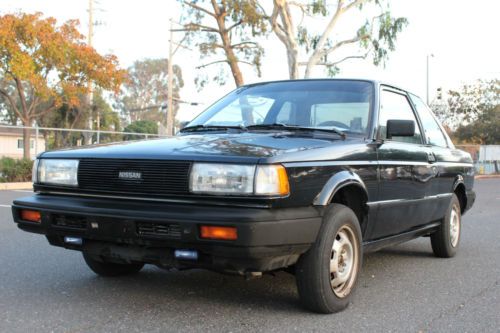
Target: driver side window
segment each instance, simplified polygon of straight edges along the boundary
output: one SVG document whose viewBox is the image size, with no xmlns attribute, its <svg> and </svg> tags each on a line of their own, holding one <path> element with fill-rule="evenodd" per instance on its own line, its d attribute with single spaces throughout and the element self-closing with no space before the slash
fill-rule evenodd
<svg viewBox="0 0 500 333">
<path fill-rule="evenodd" d="M 411 137 L 403 137 L 393 136 L 391 140 L 401 142 L 420 144 L 422 143 L 421 135 L 417 120 L 409 102 L 405 95 L 387 90 L 382 90 L 381 94 L 378 130 L 378 135 L 379 139 L 387 139 L 387 120 L 412 120 L 415 124 L 415 134 Z"/>
</svg>

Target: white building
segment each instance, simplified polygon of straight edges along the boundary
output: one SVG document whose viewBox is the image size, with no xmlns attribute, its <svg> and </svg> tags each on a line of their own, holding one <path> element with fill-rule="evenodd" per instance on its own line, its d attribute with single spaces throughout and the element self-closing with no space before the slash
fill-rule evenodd
<svg viewBox="0 0 500 333">
<path fill-rule="evenodd" d="M 23 130 L 19 128 L 6 128 L 0 127 L 0 157 L 9 157 L 17 159 L 23 158 Z M 30 141 L 30 151 L 31 159 L 34 159 L 37 153 L 40 153 L 46 150 L 46 143 L 44 138 L 40 133 L 35 143 L 35 134 L 32 130 Z M 35 151 L 35 145 L 37 151 Z"/>
</svg>

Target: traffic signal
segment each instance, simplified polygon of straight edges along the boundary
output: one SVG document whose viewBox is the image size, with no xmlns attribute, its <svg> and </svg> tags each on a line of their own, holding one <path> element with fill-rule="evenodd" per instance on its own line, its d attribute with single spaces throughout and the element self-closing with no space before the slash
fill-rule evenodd
<svg viewBox="0 0 500 333">
<path fill-rule="evenodd" d="M 442 100 L 442 88 L 440 87 L 438 88 L 437 89 L 437 100 Z"/>
</svg>

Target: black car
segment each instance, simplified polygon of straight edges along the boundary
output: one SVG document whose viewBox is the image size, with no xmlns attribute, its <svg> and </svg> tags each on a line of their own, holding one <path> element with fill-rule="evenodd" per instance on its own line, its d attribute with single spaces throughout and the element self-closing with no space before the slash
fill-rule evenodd
<svg viewBox="0 0 500 333">
<path fill-rule="evenodd" d="M 375 81 L 331 79 L 269 82 L 240 87 L 214 104 L 185 127 L 173 138 L 132 142 L 42 153 L 37 159 L 33 175 L 35 195 L 13 201 L 13 218 L 22 230 L 46 235 L 50 244 L 83 252 L 83 256 L 90 269 L 103 277 L 137 273 L 146 263 L 166 268 L 202 268 L 254 277 L 276 270 L 285 270 L 295 275 L 300 296 L 307 309 L 324 313 L 336 312 L 347 307 L 361 269 L 363 253 L 422 236 L 430 236 L 433 251 L 439 257 L 453 257 L 460 243 L 461 217 L 474 203 L 474 170 L 470 154 L 457 150 L 430 110 L 420 98 L 402 89 Z"/>
</svg>

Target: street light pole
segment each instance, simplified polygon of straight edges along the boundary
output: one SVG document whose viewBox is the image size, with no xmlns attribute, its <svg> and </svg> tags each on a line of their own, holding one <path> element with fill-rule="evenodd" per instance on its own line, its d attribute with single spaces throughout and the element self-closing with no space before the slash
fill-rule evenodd
<svg viewBox="0 0 500 333">
<path fill-rule="evenodd" d="M 167 122 L 166 127 L 167 135 L 173 135 L 173 131 L 174 127 L 173 120 L 174 119 L 173 114 L 173 68 L 173 28 L 172 19 L 170 19 L 170 36 L 169 47 L 168 70 L 168 92 L 167 115 Z"/>
<path fill-rule="evenodd" d="M 432 54 L 427 54 L 426 59 L 426 102 L 428 106 L 429 104 L 429 58 L 435 56 Z"/>
</svg>

